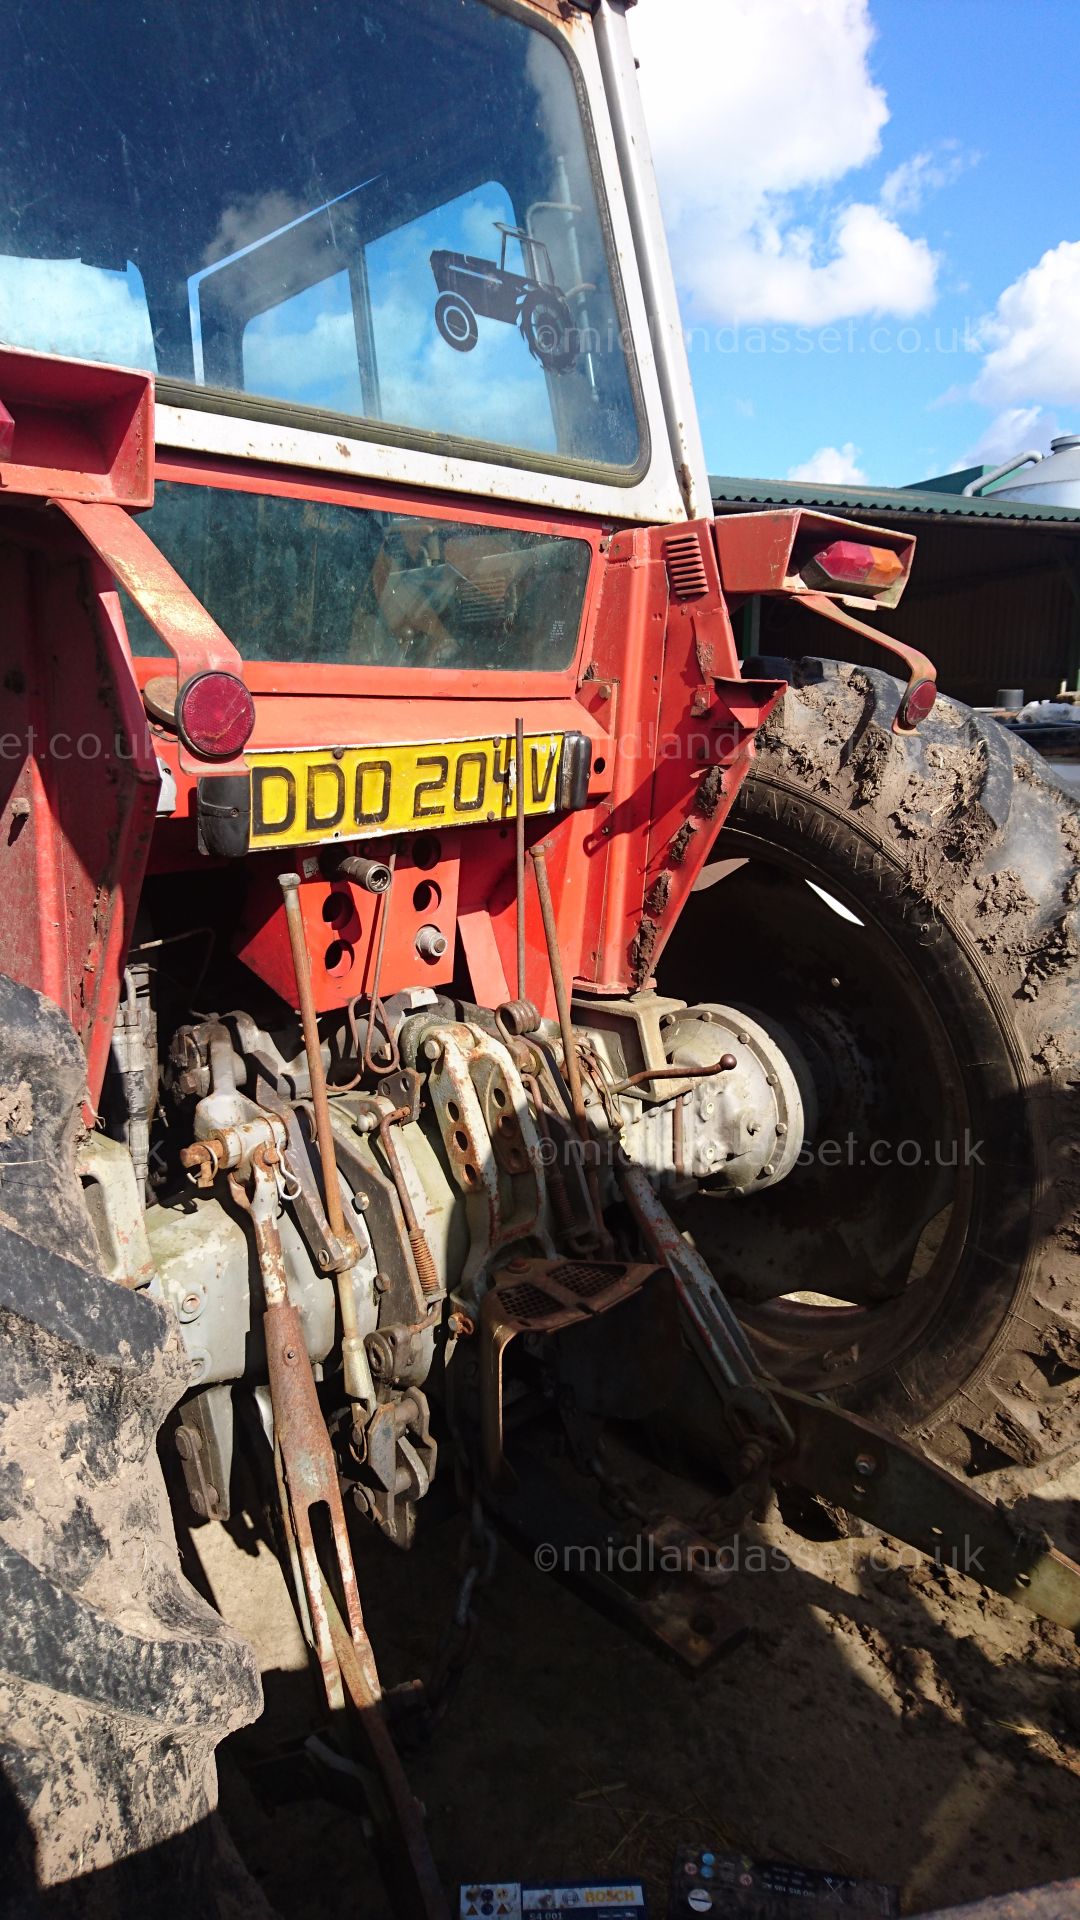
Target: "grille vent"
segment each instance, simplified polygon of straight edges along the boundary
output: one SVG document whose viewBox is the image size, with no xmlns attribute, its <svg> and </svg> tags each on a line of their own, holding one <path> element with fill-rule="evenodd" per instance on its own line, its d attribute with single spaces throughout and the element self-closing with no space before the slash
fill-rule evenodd
<svg viewBox="0 0 1080 1920">
<path fill-rule="evenodd" d="M 664 543 L 664 556 L 670 590 L 674 597 L 685 600 L 703 597 L 708 592 L 708 578 L 698 536 L 695 532 L 687 531 L 667 537 Z"/>
</svg>

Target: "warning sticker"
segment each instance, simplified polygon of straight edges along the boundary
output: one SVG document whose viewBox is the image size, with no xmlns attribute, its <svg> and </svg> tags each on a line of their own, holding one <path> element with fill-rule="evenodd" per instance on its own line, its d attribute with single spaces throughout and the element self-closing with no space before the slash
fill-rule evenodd
<svg viewBox="0 0 1080 1920">
<path fill-rule="evenodd" d="M 460 1889 L 460 1912 L 461 1920 L 522 1920 L 522 1889 L 519 1883 L 477 1883 Z"/>
<path fill-rule="evenodd" d="M 581 1920 L 589 1913 L 603 1915 L 605 1920 L 646 1920 L 644 1892 L 639 1882 L 578 1882 L 571 1884 L 474 1883 L 460 1888 L 459 1920 L 538 1920 L 562 1920 L 570 1914 Z"/>
</svg>

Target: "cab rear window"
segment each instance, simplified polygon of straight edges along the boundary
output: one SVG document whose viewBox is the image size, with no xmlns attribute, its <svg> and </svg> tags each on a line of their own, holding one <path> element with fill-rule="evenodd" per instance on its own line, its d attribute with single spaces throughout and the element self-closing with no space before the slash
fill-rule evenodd
<svg viewBox="0 0 1080 1920">
<path fill-rule="evenodd" d="M 159 480 L 153 508 L 139 521 L 247 660 L 477 670 L 552 671 L 566 668 L 574 656 L 592 553 L 588 543 L 572 537 Z M 165 648 L 133 603 L 123 595 L 131 647 L 137 655 L 163 655 Z"/>
</svg>

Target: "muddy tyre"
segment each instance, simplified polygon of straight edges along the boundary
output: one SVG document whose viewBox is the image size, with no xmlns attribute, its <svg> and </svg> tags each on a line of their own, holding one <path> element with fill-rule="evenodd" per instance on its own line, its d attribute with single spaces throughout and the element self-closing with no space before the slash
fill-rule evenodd
<svg viewBox="0 0 1080 1920">
<path fill-rule="evenodd" d="M 69 1024 L 42 996 L 0 978 L 0 1851 L 5 1861 L 3 1913 L 131 1916 L 265 1912 L 216 1822 L 215 1745 L 226 1733 L 258 1715 L 262 1700 L 254 1654 L 183 1579 L 155 1443 L 160 1422 L 188 1383 L 177 1327 L 154 1300 L 105 1281 L 73 1161 L 83 1083 L 82 1057 Z"/>
<path fill-rule="evenodd" d="M 1039 1469 L 1080 1442 L 1080 1168 L 1077 1146 L 1080 1075 L 1080 984 L 1077 980 L 1080 808 L 1040 760 L 1000 726 L 943 697 L 915 736 L 890 731 L 902 688 L 886 674 L 825 661 L 757 662 L 755 668 L 791 681 L 704 876 L 660 967 L 661 987 L 689 998 L 733 1001 L 781 1020 L 804 1052 L 818 1113 L 799 1165 L 780 1188 L 740 1202 L 704 1195 L 690 1204 L 685 1221 L 734 1298 L 768 1366 L 798 1386 L 827 1392 L 906 1433 L 956 1470 L 1016 1477 L 1016 1467 Z"/>
</svg>

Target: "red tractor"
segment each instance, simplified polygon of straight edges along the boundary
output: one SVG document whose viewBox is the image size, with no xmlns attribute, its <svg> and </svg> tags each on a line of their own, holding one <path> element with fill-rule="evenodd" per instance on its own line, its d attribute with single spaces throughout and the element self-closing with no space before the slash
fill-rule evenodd
<svg viewBox="0 0 1080 1920">
<path fill-rule="evenodd" d="M 185 1525 L 266 1507 L 337 1731 L 373 1788 L 403 1914 L 444 1911 L 363 1622 L 352 1541 L 366 1522 L 405 1550 L 433 1480 L 455 1479 L 480 1521 L 530 1536 L 557 1438 L 590 1467 L 609 1419 L 677 1432 L 713 1474 L 733 1528 L 773 1481 L 814 1490 L 924 1547 L 974 1539 L 984 1579 L 1060 1621 L 1080 1618 L 1080 1572 L 979 1496 L 980 1475 L 1015 1486 L 1073 1439 L 1078 1235 L 1068 1129 L 1076 1091 L 1077 808 L 1023 745 L 935 692 L 930 663 L 904 650 L 905 679 L 833 662 L 845 629 L 898 602 L 912 565 L 910 540 L 798 511 L 714 520 L 621 0 L 299 0 L 161 10 L 128 0 L 12 0 L 0 250 L 0 566 L 3 570 L 0 1192 L 0 1698 L 14 1869 L 26 1897 L 116 1913 L 226 1911 L 204 1848 L 218 1740 L 261 1708 L 252 1651 L 181 1577 L 158 1445 Z M 496 219 L 527 251 L 559 337 L 499 334 L 497 365 L 431 311 L 431 265 L 447 300 Z M 808 658 L 739 660 L 733 623 L 761 595 L 800 612 Z"/>
</svg>

